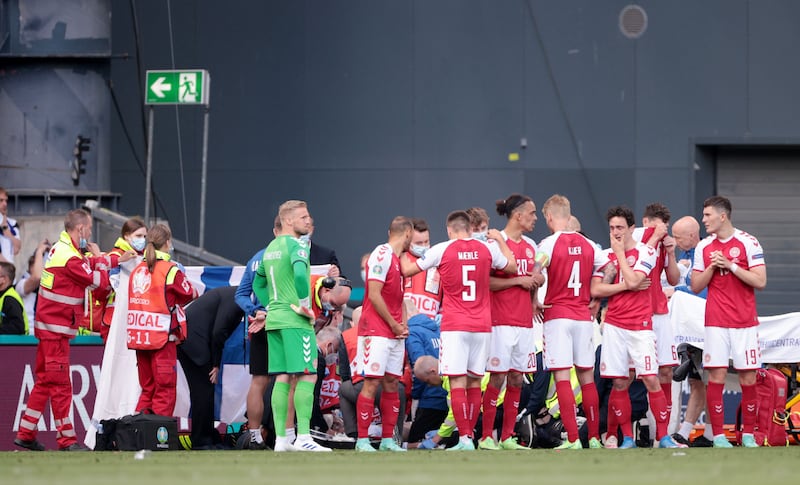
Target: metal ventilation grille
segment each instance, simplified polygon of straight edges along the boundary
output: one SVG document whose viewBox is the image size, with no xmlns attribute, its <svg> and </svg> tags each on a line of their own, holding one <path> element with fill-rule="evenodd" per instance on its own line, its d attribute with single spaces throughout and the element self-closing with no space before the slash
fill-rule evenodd
<svg viewBox="0 0 800 485">
<path fill-rule="evenodd" d="M 648 23 L 648 18 L 644 9 L 638 5 L 628 5 L 621 10 L 619 17 L 619 26 L 620 30 L 625 37 L 632 39 L 636 39 L 642 36 L 647 29 Z"/>
</svg>

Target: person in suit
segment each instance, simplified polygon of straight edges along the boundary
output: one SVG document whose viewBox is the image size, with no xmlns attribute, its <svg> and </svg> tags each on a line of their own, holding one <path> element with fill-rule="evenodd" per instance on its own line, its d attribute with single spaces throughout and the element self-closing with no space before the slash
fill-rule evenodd
<svg viewBox="0 0 800 485">
<path fill-rule="evenodd" d="M 303 238 L 309 246 L 309 260 L 311 265 L 321 265 L 330 264 L 331 267 L 328 273 L 328 276 L 335 278 L 340 276 L 340 264 L 336 255 L 335 250 L 326 247 L 315 243 L 312 244 L 311 239 L 314 230 L 313 219 L 312 220 L 311 230 L 306 237 Z"/>
<path fill-rule="evenodd" d="M 214 434 L 214 396 L 215 386 L 218 381 L 223 349 L 225 342 L 244 317 L 244 313 L 236 303 L 234 298 L 237 286 L 215 288 L 205 293 L 189 305 L 186 309 L 188 336 L 182 345 L 178 346 L 177 354 L 189 386 L 192 418 L 191 434 L 192 450 L 212 449 L 219 441 L 219 437 Z"/>
</svg>

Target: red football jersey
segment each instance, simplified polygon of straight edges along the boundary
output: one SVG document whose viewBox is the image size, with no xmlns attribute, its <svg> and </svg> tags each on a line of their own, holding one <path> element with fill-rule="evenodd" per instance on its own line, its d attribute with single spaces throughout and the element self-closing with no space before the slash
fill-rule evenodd
<svg viewBox="0 0 800 485">
<path fill-rule="evenodd" d="M 495 244 L 491 244 L 472 239 L 457 239 L 440 243 L 429 249 L 415 264 L 424 271 L 433 267 L 438 267 L 443 294 L 441 331 L 458 331 L 491 332 L 491 309 L 489 283 L 490 269 L 495 268 L 499 269 L 507 266 L 508 261 Z"/>
<path fill-rule="evenodd" d="M 533 310 L 531 292 L 519 286 L 514 286 L 509 288 L 491 293 L 491 313 L 493 326 L 500 325 L 524 327 L 529 328 L 533 327 Z M 506 242 L 514 256 L 517 264 L 517 274 L 513 275 L 497 270 L 492 271 L 492 276 L 499 278 L 512 278 L 529 274 L 533 269 L 537 247 L 534 241 L 524 236 L 518 243 L 509 239 L 503 231 Z"/>
<path fill-rule="evenodd" d="M 539 251 L 547 255 L 549 259 L 547 270 L 547 290 L 544 300 L 545 310 L 544 315 L 545 321 L 562 318 L 583 321 L 591 321 L 591 314 L 589 308 L 592 273 L 604 263 L 603 252 L 597 249 L 593 243 L 577 232 L 566 232 L 558 231 L 540 242 Z"/>
<path fill-rule="evenodd" d="M 625 290 L 610 297 L 605 319 L 606 323 L 630 330 L 652 330 L 652 306 L 649 291 L 635 291 Z M 655 264 L 656 254 L 654 249 L 642 243 L 637 243 L 633 249 L 625 252 L 627 262 L 633 271 L 642 273 L 648 277 Z M 593 277 L 603 278 L 603 268 L 608 264 L 613 264 L 617 270 L 613 283 L 620 283 L 622 276 L 616 256 L 610 249 L 603 251 L 605 260 Z"/>
<path fill-rule="evenodd" d="M 714 273 L 709 283 L 705 315 L 705 325 L 729 328 L 744 328 L 758 325 L 758 320 L 754 288 L 746 284 L 728 270 L 720 269 Z M 765 264 L 763 249 L 756 238 L 743 231 L 735 230 L 734 235 L 726 241 L 721 241 L 713 234 L 700 242 L 696 248 L 693 271 L 703 272 L 711 263 L 711 254 L 715 251 L 721 251 L 726 258 L 746 270 Z"/>
<path fill-rule="evenodd" d="M 366 269 L 367 277 L 367 285 L 363 302 L 361 318 L 359 322 L 358 331 L 358 336 L 378 336 L 390 338 L 396 337 L 391 328 L 376 311 L 369 299 L 369 281 L 379 281 L 384 283 L 381 294 L 392 317 L 398 322 L 402 322 L 403 280 L 399 259 L 388 244 L 382 244 L 375 248 L 368 260 Z"/>
<path fill-rule="evenodd" d="M 661 276 L 664 269 L 668 264 L 668 258 L 670 257 L 660 239 L 655 248 L 657 256 L 656 263 L 649 276 L 651 283 L 649 290 L 654 314 L 669 314 L 668 304 L 668 300 L 662 289 L 661 282 Z M 646 245 L 652 236 L 655 230 L 652 226 L 645 228 L 637 228 L 633 234 L 634 239 Z"/>
</svg>

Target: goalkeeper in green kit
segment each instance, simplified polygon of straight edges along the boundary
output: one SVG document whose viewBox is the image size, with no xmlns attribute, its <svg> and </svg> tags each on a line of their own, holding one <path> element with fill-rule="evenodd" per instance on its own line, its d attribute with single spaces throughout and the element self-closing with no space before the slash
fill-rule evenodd
<svg viewBox="0 0 800 485">
<path fill-rule="evenodd" d="M 261 302 L 267 303 L 266 329 L 268 349 L 268 372 L 276 378 L 271 400 L 276 435 L 275 452 L 296 451 L 331 452 L 311 439 L 309 422 L 312 413 L 317 364 L 317 347 L 313 324 L 314 317 L 310 307 L 310 270 L 308 245 L 297 238 L 310 232 L 312 221 L 304 201 L 290 200 L 280 205 L 279 214 L 282 230 L 267 247 L 253 282 L 253 290 Z M 294 443 L 290 443 L 284 431 L 294 423 L 286 423 L 290 386 L 295 386 L 294 403 L 297 420 L 297 438 Z"/>
</svg>

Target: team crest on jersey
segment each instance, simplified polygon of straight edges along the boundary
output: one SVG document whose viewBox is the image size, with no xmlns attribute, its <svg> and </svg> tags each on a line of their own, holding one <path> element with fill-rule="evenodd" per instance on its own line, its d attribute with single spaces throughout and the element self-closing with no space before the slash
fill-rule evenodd
<svg viewBox="0 0 800 485">
<path fill-rule="evenodd" d="M 375 362 L 371 364 L 371 368 L 370 366 L 372 372 L 377 372 L 380 368 L 380 364 L 377 362 Z"/>
<path fill-rule="evenodd" d="M 732 258 L 738 258 L 741 254 L 740 249 L 737 247 L 732 247 L 729 251 L 729 256 Z"/>
<path fill-rule="evenodd" d="M 704 353 L 704 361 L 707 363 L 709 363 L 711 359 L 711 355 L 709 353 L 705 352 Z"/>
<path fill-rule="evenodd" d="M 142 266 L 134 271 L 134 272 L 131 276 L 131 278 L 133 293 L 137 295 L 140 295 L 147 292 L 150 288 L 151 284 L 151 276 L 147 270 L 146 266 Z"/>
<path fill-rule="evenodd" d="M 534 257 L 534 256 L 533 252 L 531 248 L 526 248 L 525 253 L 526 253 L 526 257 L 529 258 L 529 259 Z"/>
<path fill-rule="evenodd" d="M 628 256 L 626 259 L 627 262 L 630 267 L 632 267 L 635 265 L 636 261 L 636 260 L 635 256 Z"/>
<path fill-rule="evenodd" d="M 600 368 L 601 372 L 605 372 L 606 368 L 606 364 L 605 363 L 601 363 L 601 364 Z"/>
<path fill-rule="evenodd" d="M 497 357 L 492 357 L 490 361 L 491 366 L 495 367 L 499 366 L 500 362 L 500 359 Z"/>
</svg>

